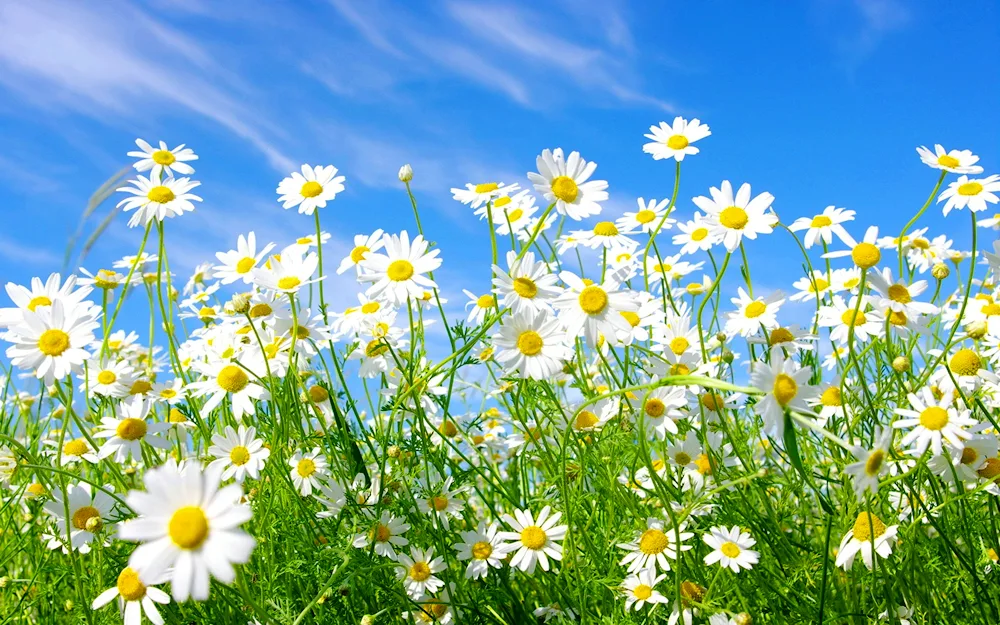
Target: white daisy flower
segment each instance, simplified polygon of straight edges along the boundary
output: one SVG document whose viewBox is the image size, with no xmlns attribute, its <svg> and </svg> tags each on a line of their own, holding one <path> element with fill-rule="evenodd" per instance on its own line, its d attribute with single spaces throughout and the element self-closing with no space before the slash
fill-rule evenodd
<svg viewBox="0 0 1000 625">
<path fill-rule="evenodd" d="M 750 570 L 759 560 L 759 553 L 751 549 L 756 543 L 749 533 L 734 525 L 731 529 L 721 526 L 713 527 L 702 537 L 704 542 L 714 550 L 704 558 L 705 565 L 709 566 L 718 562 L 722 568 L 729 568 L 735 573 L 739 573 L 741 569 Z"/>
<path fill-rule="evenodd" d="M 620 404 L 617 398 L 606 398 L 576 411 L 570 419 L 570 423 L 574 431 L 581 432 L 598 431 L 609 421 L 613 418 L 618 415 Z"/>
<path fill-rule="evenodd" d="M 79 371 L 81 366 L 90 356 L 87 349 L 94 339 L 94 331 L 99 325 L 86 306 L 67 304 L 57 299 L 49 306 L 40 306 L 33 310 L 24 309 L 22 321 L 10 329 L 5 338 L 13 344 L 5 351 L 12 365 L 31 372 L 48 385 L 55 380 L 64 378 L 74 371 Z"/>
<path fill-rule="evenodd" d="M 316 254 L 304 251 L 308 248 L 294 244 L 285 248 L 278 254 L 272 255 L 266 262 L 264 266 L 252 269 L 252 281 L 259 287 L 285 293 L 297 293 L 301 287 L 322 280 L 325 276 L 312 277 L 316 272 L 318 265 L 318 258 Z"/>
<path fill-rule="evenodd" d="M 456 556 L 459 561 L 469 560 L 465 573 L 465 579 L 485 579 L 491 567 L 498 569 L 502 568 L 503 562 L 508 553 L 508 546 L 503 542 L 496 523 L 487 524 L 485 520 L 480 520 L 475 530 L 459 532 L 462 541 L 452 546 L 457 551 Z"/>
<path fill-rule="evenodd" d="M 880 518 L 867 512 L 861 512 L 853 526 L 843 538 L 838 549 L 835 564 L 849 570 L 853 564 L 858 553 L 860 552 L 864 563 L 870 571 L 873 567 L 873 542 L 874 544 L 874 553 L 883 558 L 888 558 L 892 552 L 892 547 L 896 538 L 898 526 L 894 525 L 887 527 Z"/>
<path fill-rule="evenodd" d="M 344 487 L 334 479 L 320 484 L 317 492 L 314 493 L 316 499 L 326 508 L 316 514 L 317 518 L 334 518 L 338 517 L 341 511 L 346 504 L 346 493 Z"/>
<path fill-rule="evenodd" d="M 233 477 L 237 483 L 242 483 L 247 475 L 253 479 L 259 479 L 259 474 L 270 454 L 270 450 L 264 446 L 263 440 L 258 439 L 255 427 L 240 425 L 238 430 L 234 430 L 232 426 L 227 426 L 224 435 L 216 434 L 212 436 L 213 445 L 208 449 L 208 453 L 217 459 L 210 464 L 222 466 L 224 470 L 221 475 L 221 480 L 225 481 Z"/>
<path fill-rule="evenodd" d="M 809 412 L 808 400 L 818 394 L 817 387 L 806 384 L 812 375 L 812 368 L 801 368 L 791 359 L 786 360 L 780 349 L 771 352 L 771 363 L 753 362 L 750 384 L 766 393 L 754 406 L 754 411 L 764 419 L 764 429 L 774 438 L 780 439 L 784 436 L 785 420 L 785 409 Z"/>
<path fill-rule="evenodd" d="M 830 279 L 833 277 L 821 270 L 814 270 L 811 276 L 801 277 L 793 283 L 793 287 L 798 291 L 789 297 L 790 301 L 803 301 L 815 299 L 822 300 L 826 294 L 830 291 L 831 286 Z"/>
<path fill-rule="evenodd" d="M 670 522 L 649 516 L 646 523 L 646 529 L 637 533 L 631 542 L 617 545 L 628 552 L 619 564 L 628 567 L 628 572 L 633 574 L 645 570 L 671 571 L 670 559 L 677 560 L 678 551 L 687 551 L 693 547 L 683 543 L 693 537 L 692 533 L 685 531 L 686 523 L 682 522 L 675 528 Z"/>
<path fill-rule="evenodd" d="M 425 292 L 436 290 L 437 286 L 433 280 L 423 275 L 432 272 L 440 266 L 442 262 L 438 256 L 439 250 L 428 251 L 428 242 L 419 234 L 411 242 L 407 232 L 403 231 L 398 235 L 385 235 L 383 239 L 384 253 L 368 253 L 360 264 L 361 270 L 358 281 L 372 283 L 367 292 L 367 296 L 385 301 L 395 306 L 404 306 L 409 298 L 420 300 Z"/>
<path fill-rule="evenodd" d="M 256 248 L 256 239 L 254 231 L 246 235 L 239 235 L 237 243 L 237 249 L 224 252 L 217 252 L 216 256 L 221 264 L 214 267 L 215 275 L 222 284 L 230 284 L 239 280 L 246 284 L 253 284 L 253 271 L 270 250 L 274 247 L 274 243 L 268 243 L 258 252 Z"/>
<path fill-rule="evenodd" d="M 610 221 L 601 221 L 594 225 L 593 230 L 580 230 L 574 231 L 570 234 L 582 245 L 592 249 L 602 248 L 606 249 L 634 245 L 635 242 L 625 234 L 620 232 L 614 222 Z"/>
<path fill-rule="evenodd" d="M 382 229 L 377 229 L 369 235 L 355 235 L 353 240 L 354 246 L 351 251 L 341 262 L 337 270 L 337 275 L 342 274 L 352 268 L 359 272 L 361 269 L 361 263 L 370 253 L 379 251 L 384 246 L 384 233 Z"/>
<path fill-rule="evenodd" d="M 62 446 L 60 462 L 60 466 L 65 466 L 77 463 L 83 460 L 92 464 L 97 463 L 99 459 L 89 441 L 85 438 L 71 438 L 67 437 Z M 54 446 L 58 449 L 58 439 L 47 439 L 46 443 Z"/>
<path fill-rule="evenodd" d="M 872 287 L 878 295 L 870 300 L 876 308 L 883 311 L 889 310 L 915 316 L 927 314 L 932 316 L 938 312 L 938 307 L 929 303 L 914 301 L 914 298 L 920 296 L 926 289 L 928 284 L 925 280 L 920 280 L 908 285 L 901 280 L 893 280 L 892 271 L 889 267 L 882 270 L 870 272 L 868 276 Z"/>
<path fill-rule="evenodd" d="M 551 513 L 551 506 L 545 506 L 535 519 L 530 510 L 514 509 L 514 515 L 506 514 L 502 518 L 514 531 L 501 533 L 501 538 L 509 541 L 508 546 L 510 550 L 515 552 L 510 561 L 510 566 L 531 575 L 535 571 L 536 565 L 540 562 L 543 571 L 549 571 L 549 558 L 562 561 L 562 546 L 559 541 L 563 540 L 567 532 L 568 525 L 557 525 L 563 513 L 557 512 Z"/>
<path fill-rule="evenodd" d="M 693 220 L 686 222 L 678 222 L 679 233 L 673 236 L 672 241 L 674 245 L 682 245 L 679 255 L 689 255 L 699 251 L 708 251 L 711 247 L 719 242 L 715 235 L 711 231 L 712 226 L 701 214 L 696 212 Z"/>
<path fill-rule="evenodd" d="M 644 569 L 627 577 L 622 583 L 621 589 L 626 599 L 625 609 L 626 613 L 630 610 L 641 610 L 646 604 L 667 603 L 668 599 L 654 588 L 664 579 L 665 575 L 657 576 L 654 569 Z"/>
<path fill-rule="evenodd" d="M 417 600 L 437 591 L 444 587 L 444 582 L 433 574 L 443 571 L 446 567 L 443 557 L 433 558 L 433 546 L 425 551 L 411 546 L 410 555 L 400 552 L 397 561 L 402 567 L 397 569 L 397 578 L 403 582 L 404 589 L 410 598 Z"/>
<path fill-rule="evenodd" d="M 528 250 L 520 260 L 517 259 L 517 253 L 512 250 L 507 253 L 507 272 L 495 264 L 492 268 L 494 275 L 493 281 L 494 293 L 501 298 L 501 304 L 510 309 L 515 316 L 527 313 L 551 313 L 551 302 L 557 298 L 562 290 L 557 284 L 557 276 L 549 272 L 547 264 L 543 261 L 535 262 L 535 254 Z"/>
<path fill-rule="evenodd" d="M 947 216 L 951 210 L 967 208 L 974 213 L 987 210 L 987 204 L 997 204 L 1000 200 L 996 193 L 1000 188 L 1000 175 L 991 175 L 986 178 L 973 180 L 962 174 L 957 181 L 950 183 L 947 189 L 941 193 L 938 199 L 938 203 L 947 200 L 943 208 L 943 215 Z"/>
<path fill-rule="evenodd" d="M 98 396 L 120 398 L 127 396 L 130 388 L 135 378 L 135 371 L 127 361 L 121 360 L 110 362 L 107 358 L 103 359 L 94 358 L 88 362 L 87 367 L 86 385 L 81 384 L 81 390 L 87 389 L 91 396 Z"/>
<path fill-rule="evenodd" d="M 735 312 L 729 313 L 725 327 L 725 333 L 730 336 L 737 335 L 749 337 L 763 330 L 769 330 L 778 326 L 776 315 L 785 300 L 781 291 L 776 291 L 767 297 L 752 298 L 739 286 L 737 297 L 731 299 L 731 302 L 740 309 Z"/>
<path fill-rule="evenodd" d="M 290 475 L 296 490 L 303 496 L 308 496 L 312 494 L 313 490 L 318 488 L 321 482 L 325 480 L 328 473 L 328 462 L 318 446 L 310 452 L 304 454 L 298 451 L 287 461 L 291 468 Z"/>
<path fill-rule="evenodd" d="M 130 456 L 137 460 L 142 459 L 141 444 L 144 442 L 156 448 L 165 450 L 171 448 L 171 442 L 165 438 L 160 436 L 170 428 L 170 424 L 147 421 L 150 412 L 151 402 L 141 397 L 134 397 L 120 403 L 116 409 L 117 417 L 103 417 L 98 431 L 94 434 L 95 438 L 109 438 L 101 447 L 98 457 L 104 459 L 114 455 L 115 462 L 122 463 Z"/>
<path fill-rule="evenodd" d="M 125 186 L 115 190 L 132 194 L 132 196 L 121 201 L 116 206 L 126 212 L 136 210 L 128 222 L 129 227 L 140 225 L 147 225 L 154 220 L 161 222 L 165 219 L 175 217 L 194 210 L 194 201 L 201 202 L 202 198 L 189 192 L 201 184 L 186 177 L 176 178 L 168 178 L 158 181 L 139 175 L 136 180 L 130 181 L 133 186 Z"/>
<path fill-rule="evenodd" d="M 654 389 L 647 397 L 641 409 L 643 414 L 646 432 L 659 440 L 666 440 L 668 433 L 675 435 L 679 432 L 675 421 L 685 416 L 681 409 L 687 406 L 686 390 L 682 387 L 674 386 L 661 386 Z"/>
<path fill-rule="evenodd" d="M 850 256 L 856 267 L 866 269 L 875 266 L 881 259 L 881 251 L 877 245 L 879 239 L 877 226 L 870 226 L 866 231 L 863 241 L 859 243 L 849 236 L 843 242 L 852 249 L 826 253 L 821 256 L 825 259 L 846 257 Z"/>
<path fill-rule="evenodd" d="M 312 215 L 316 209 L 325 207 L 328 202 L 333 200 L 339 192 L 344 190 L 345 176 L 337 176 L 338 169 L 332 165 L 313 167 L 304 163 L 301 167 L 301 173 L 293 172 L 279 183 L 276 192 L 280 195 L 278 200 L 286 210 L 297 206 L 300 214 Z"/>
<path fill-rule="evenodd" d="M 858 297 L 853 297 L 847 304 L 841 296 L 834 296 L 831 305 L 821 307 L 818 313 L 818 327 L 832 327 L 830 337 L 832 341 L 846 345 L 852 326 L 855 341 L 864 343 L 873 337 L 880 337 L 884 331 L 884 317 L 878 310 L 868 310 L 868 297 L 863 298 L 859 309 L 858 304 Z"/>
<path fill-rule="evenodd" d="M 515 184 L 506 187 L 503 183 L 488 182 L 478 184 L 466 183 L 465 189 L 453 188 L 451 190 L 454 199 L 473 208 L 478 208 L 497 198 L 504 196 L 508 196 L 519 189 L 519 185 Z"/>
<path fill-rule="evenodd" d="M 91 541 L 105 529 L 106 522 L 111 518 L 115 504 L 113 499 L 103 491 L 93 489 L 90 484 L 71 484 L 66 485 L 65 496 L 62 489 L 56 488 L 51 493 L 51 499 L 44 504 L 44 508 L 52 517 L 56 526 L 57 545 L 65 547 L 63 543 L 68 535 L 70 542 L 70 549 L 85 553 L 89 552 Z"/>
<path fill-rule="evenodd" d="M 879 428 L 874 434 L 875 445 L 871 450 L 860 446 L 854 446 L 852 453 L 858 458 L 858 462 L 852 463 L 846 466 L 844 471 L 852 477 L 852 484 L 859 502 L 864 501 L 866 491 L 874 494 L 878 492 L 879 482 L 879 477 L 888 471 L 890 465 L 886 461 L 891 443 L 893 430 L 889 428 L 883 429 Z"/>
<path fill-rule="evenodd" d="M 527 313 L 513 316 L 501 326 L 499 332 L 493 335 L 492 340 L 497 349 L 495 359 L 509 372 L 517 371 L 520 377 L 541 380 L 551 379 L 563 368 L 563 362 L 572 358 L 572 350 L 560 321 L 554 318 L 547 318 L 544 313 Z"/>
<path fill-rule="evenodd" d="M 164 175 L 172 177 L 177 173 L 185 176 L 193 174 L 195 169 L 186 162 L 199 159 L 193 150 L 181 144 L 172 149 L 168 149 L 167 144 L 161 140 L 157 149 L 141 138 L 137 138 L 135 142 L 140 151 L 128 151 L 127 155 L 140 159 L 133 165 L 136 170 L 140 172 L 150 171 L 151 178 L 160 178 Z"/>
<path fill-rule="evenodd" d="M 933 152 L 924 146 L 915 148 L 922 162 L 932 168 L 958 174 L 982 174 L 983 168 L 975 164 L 979 161 L 979 157 L 975 155 L 969 150 L 955 150 L 945 151 L 942 145 L 935 144 Z"/>
<path fill-rule="evenodd" d="M 238 364 L 227 360 L 221 360 L 208 363 L 196 363 L 195 367 L 206 379 L 191 383 L 186 387 L 195 396 L 210 396 L 201 410 L 208 412 L 213 410 L 229 396 L 234 417 L 241 421 L 245 415 L 254 415 L 256 410 L 255 401 L 267 401 L 270 397 L 269 391 L 252 378 L 249 372 Z M 247 361 L 246 366 L 251 370 L 256 369 Z"/>
<path fill-rule="evenodd" d="M 118 536 L 123 540 L 143 543 L 132 552 L 128 565 L 143 579 L 156 580 L 165 574 L 170 580 L 173 599 L 179 603 L 190 598 L 203 602 L 209 598 L 210 576 L 227 585 L 235 580 L 234 565 L 249 562 L 256 541 L 239 527 L 251 519 L 252 513 L 248 505 L 240 503 L 243 493 L 238 483 L 220 487 L 221 466 L 203 470 L 196 463 L 188 462 L 181 467 L 171 460 L 159 467 L 149 470 L 144 477 L 145 491 L 130 491 L 126 501 L 139 517 L 119 526 Z"/>
<path fill-rule="evenodd" d="M 81 309 L 96 318 L 100 312 L 100 308 L 90 303 L 86 298 L 91 293 L 92 288 L 85 279 L 78 282 L 76 275 L 70 275 L 63 282 L 59 273 L 51 273 L 44 283 L 37 277 L 33 277 L 27 287 L 10 282 L 6 284 L 5 290 L 15 306 L 7 308 L 0 308 L 0 328 L 10 327 L 22 323 L 25 311 L 34 312 L 50 308 L 55 301 L 61 301 L 65 310 L 74 310 Z"/>
<path fill-rule="evenodd" d="M 91 610 L 98 610 L 117 598 L 119 610 L 123 617 L 124 625 L 140 625 L 142 620 L 142 612 L 155 625 L 164 625 L 165 621 L 158 611 L 156 604 L 169 604 L 170 596 L 161 590 L 143 582 L 136 571 L 129 567 L 124 567 L 117 578 L 116 585 L 103 592 L 95 598 L 91 605 Z M 155 583 L 161 583 L 166 579 L 159 579 Z"/>
<path fill-rule="evenodd" d="M 727 180 L 722 183 L 721 188 L 711 187 L 710 192 L 711 198 L 701 196 L 693 198 L 693 202 L 706 213 L 706 220 L 710 225 L 710 231 L 716 240 L 721 241 L 730 253 L 736 251 L 744 237 L 752 240 L 757 238 L 757 234 L 770 234 L 779 217 L 769 210 L 775 196 L 766 192 L 751 198 L 751 186 L 747 183 L 743 183 L 734 197 L 731 183 Z"/>
<path fill-rule="evenodd" d="M 491 293 L 481 295 L 477 295 L 467 290 L 463 289 L 463 293 L 468 297 L 470 301 L 466 303 L 466 311 L 471 310 L 468 315 L 467 319 L 467 323 L 475 325 L 482 325 L 487 315 L 498 311 L 496 296 Z"/>
<path fill-rule="evenodd" d="M 560 311 L 559 319 L 566 329 L 567 334 L 571 337 L 583 336 L 591 347 L 598 345 L 601 336 L 614 346 L 618 344 L 618 331 L 628 332 L 631 327 L 627 320 L 619 313 L 623 311 L 635 312 L 638 308 L 635 295 L 629 290 L 621 288 L 624 276 L 618 272 L 609 273 L 602 284 L 585 282 L 573 272 L 563 271 L 559 276 L 568 287 L 554 302 L 554 307 Z"/>
<path fill-rule="evenodd" d="M 648 201 L 641 197 L 637 199 L 639 211 L 635 212 L 626 212 L 616 222 L 618 228 L 625 233 L 643 232 L 648 233 L 653 231 L 660 223 L 670 202 L 669 198 L 660 200 L 652 199 Z M 663 223 L 662 230 L 670 229 L 676 221 L 669 218 Z"/>
<path fill-rule="evenodd" d="M 964 448 L 964 442 L 972 436 L 965 428 L 976 425 L 976 421 L 969 416 L 969 411 L 964 409 L 960 410 L 953 404 L 951 394 L 945 394 L 939 399 L 935 398 L 931 389 L 923 386 L 917 393 L 908 393 L 907 397 L 911 408 L 896 408 L 895 413 L 905 418 L 896 420 L 891 424 L 895 428 L 914 428 L 900 441 L 904 447 L 913 444 L 914 450 L 921 454 L 930 446 L 935 455 L 942 454 L 943 442 L 947 442 L 952 448 Z"/>
<path fill-rule="evenodd" d="M 811 218 L 803 217 L 795 220 L 788 228 L 793 232 L 807 230 L 804 240 L 804 245 L 808 249 L 820 241 L 828 245 L 832 243 L 834 234 L 843 242 L 854 241 L 841 224 L 854 220 L 855 211 L 838 208 L 832 205 L 825 208 L 823 212 Z"/>
<path fill-rule="evenodd" d="M 399 556 L 395 551 L 395 547 L 406 547 L 410 542 L 402 535 L 411 528 L 404 520 L 394 516 L 387 511 L 383 511 L 380 518 L 375 520 L 368 532 L 357 534 L 352 541 L 352 545 L 357 548 L 366 548 L 374 542 L 374 552 L 378 555 L 393 560 L 397 560 Z"/>
<path fill-rule="evenodd" d="M 691 144 L 712 134 L 709 127 L 696 118 L 689 121 L 677 116 L 671 125 L 661 121 L 658 126 L 650 126 L 650 134 L 643 135 L 647 138 L 652 139 L 650 143 L 644 144 L 643 151 L 651 155 L 656 160 L 660 160 L 673 158 L 680 162 L 688 155 L 693 155 L 699 153 L 699 149 Z"/>
<path fill-rule="evenodd" d="M 602 180 L 589 180 L 596 169 L 596 163 L 583 160 L 578 152 L 572 152 L 566 160 L 561 147 L 554 150 L 545 149 L 536 159 L 537 173 L 532 172 L 527 174 L 536 191 L 542 194 L 548 202 L 553 203 L 559 213 L 577 221 L 600 213 L 601 208 L 599 203 L 608 199 L 607 182 Z"/>
</svg>

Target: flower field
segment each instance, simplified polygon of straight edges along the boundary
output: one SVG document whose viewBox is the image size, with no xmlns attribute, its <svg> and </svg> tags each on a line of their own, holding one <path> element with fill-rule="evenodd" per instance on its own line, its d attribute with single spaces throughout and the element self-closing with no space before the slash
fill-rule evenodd
<svg viewBox="0 0 1000 625">
<path fill-rule="evenodd" d="M 406 230 L 356 234 L 346 254 L 334 254 L 330 234 L 351 167 L 303 166 L 276 185 L 277 203 L 310 234 L 294 241 L 270 241 L 250 230 L 189 276 L 173 273 L 167 253 L 171 222 L 201 208 L 192 148 L 136 140 L 133 178 L 118 189 L 118 208 L 133 229 L 134 246 L 114 264 L 7 284 L 0 331 L 5 347 L 0 414 L 0 623 L 273 623 L 412 623 L 957 624 L 1000 623 L 1000 425 L 1000 243 L 994 243 L 1000 175 L 986 176 L 969 150 L 916 149 L 927 170 L 927 189 L 899 190 L 914 205 L 909 221 L 882 233 L 853 210 L 832 206 L 787 222 L 776 213 L 772 193 L 727 179 L 708 189 L 686 189 L 681 176 L 712 143 L 708 124 L 680 118 L 651 127 L 643 150 L 674 176 L 662 199 L 639 198 L 633 210 L 608 216 L 609 184 L 580 153 L 545 148 L 523 181 L 466 183 L 451 194 L 482 222 L 479 244 L 489 244 L 493 264 L 476 268 L 480 291 L 440 281 L 450 249 L 424 230 L 409 164 L 399 169 L 399 201 L 413 207 Z M 783 291 L 762 291 L 745 250 L 768 245 L 796 274 Z M 326 278 L 338 275 L 357 278 L 346 309 Z M 933 233 L 919 223 L 927 211 L 942 211 L 952 232 Z M 971 250 L 954 246 L 955 234 L 971 238 Z"/>
</svg>

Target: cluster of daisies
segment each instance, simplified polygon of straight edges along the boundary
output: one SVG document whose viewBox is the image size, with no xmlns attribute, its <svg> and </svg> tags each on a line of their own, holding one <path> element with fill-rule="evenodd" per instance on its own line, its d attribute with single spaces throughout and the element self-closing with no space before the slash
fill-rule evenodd
<svg viewBox="0 0 1000 625">
<path fill-rule="evenodd" d="M 346 187 L 336 167 L 304 165 L 276 187 L 281 206 L 315 218 L 316 231 L 280 247 L 249 232 L 175 286 L 163 245 L 156 255 L 145 250 L 150 233 L 196 207 L 193 150 L 137 140 L 136 179 L 121 188 L 130 225 L 147 229 L 139 251 L 96 271 L 6 285 L 12 306 L 0 309 L 0 329 L 10 366 L 37 382 L 38 392 L 19 391 L 6 379 L 0 474 L 16 510 L 45 514 L 40 540 L 49 548 L 77 558 L 123 543 L 136 543 L 114 586 L 91 599 L 95 611 L 116 599 L 126 624 L 165 621 L 159 610 L 171 601 L 209 600 L 211 579 L 231 585 L 257 545 L 244 527 L 261 509 L 252 494 L 259 485 L 286 489 L 318 523 L 336 524 L 343 544 L 394 570 L 396 589 L 408 598 L 398 615 L 415 622 L 458 622 L 457 595 L 495 575 L 515 581 L 542 621 L 575 620 L 584 609 L 570 594 L 536 597 L 535 575 L 557 574 L 569 548 L 576 569 L 581 551 L 566 497 L 569 481 L 595 497 L 590 450 L 627 442 L 628 454 L 601 457 L 612 469 L 613 486 L 640 512 L 616 520 L 616 591 L 627 613 L 667 604 L 671 623 L 710 618 L 712 625 L 749 623 L 736 605 L 701 605 L 707 590 L 680 577 L 680 565 L 746 575 L 765 558 L 751 532 L 713 502 L 717 494 L 799 463 L 787 447 L 798 435 L 825 467 L 827 482 L 849 494 L 838 515 L 842 539 L 829 559 L 850 572 L 859 553 L 866 569 L 891 556 L 903 522 L 928 521 L 941 490 L 977 501 L 1000 496 L 997 428 L 992 416 L 1000 407 L 1000 250 L 965 252 L 921 227 L 893 236 L 854 228 L 855 211 L 833 206 L 782 225 L 771 194 L 725 180 L 679 209 L 679 198 L 638 199 L 636 210 L 607 216 L 608 184 L 579 153 L 544 149 L 526 185 L 485 182 L 452 189 L 453 196 L 488 224 L 493 263 L 467 300 L 461 324 L 434 276 L 443 261 L 417 222 L 417 233 L 375 231 L 342 243 L 320 229 L 320 214 Z M 933 196 L 944 210 L 980 213 L 998 202 L 1000 175 L 984 176 L 974 153 L 919 147 L 920 160 L 941 173 Z M 788 233 L 797 238 L 807 272 L 792 283 L 793 294 L 755 292 L 745 248 Z M 679 118 L 650 128 L 644 152 L 680 166 L 711 133 L 706 123 Z M 149 294 L 151 319 L 166 329 L 164 346 L 114 327 L 126 296 L 138 289 Z M 325 287 L 324 244 L 336 273 L 357 279 L 356 293 Z M 1000 229 L 1000 217 L 974 218 L 974 227 Z M 398 174 L 409 195 L 414 171 L 405 165 Z M 254 606 L 252 617 L 267 622 L 267 607 Z M 891 410 L 871 410 L 876 398 Z"/>
</svg>

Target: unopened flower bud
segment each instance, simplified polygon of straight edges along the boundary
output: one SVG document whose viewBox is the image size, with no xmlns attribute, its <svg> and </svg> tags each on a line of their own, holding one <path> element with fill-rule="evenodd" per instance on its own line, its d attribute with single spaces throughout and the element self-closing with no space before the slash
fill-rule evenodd
<svg viewBox="0 0 1000 625">
<path fill-rule="evenodd" d="M 937 263 L 932 267 L 931 272 L 933 277 L 939 280 L 943 280 L 949 277 L 950 273 L 950 268 L 946 265 L 942 263 Z"/>
<path fill-rule="evenodd" d="M 250 307 L 250 298 L 248 294 L 244 293 L 238 293 L 233 295 L 230 301 L 230 306 L 236 314 L 244 314 L 248 312 Z"/>
<path fill-rule="evenodd" d="M 413 178 L 413 172 L 412 167 L 408 164 L 404 164 L 400 169 L 398 173 L 398 177 L 400 181 L 405 183 L 410 182 Z"/>
<path fill-rule="evenodd" d="M 375 625 L 375 616 L 365 614 L 360 621 L 360 625 Z"/>
<path fill-rule="evenodd" d="M 734 353 L 730 350 L 723 350 L 722 357 L 723 361 L 728 364 L 732 364 L 734 357 Z"/>
<path fill-rule="evenodd" d="M 752 618 L 748 613 L 744 612 L 737 615 L 733 619 L 736 625 L 752 625 Z"/>
<path fill-rule="evenodd" d="M 396 459 L 400 458 L 401 452 L 400 446 L 393 445 L 388 448 L 387 452 L 389 457 Z"/>
<path fill-rule="evenodd" d="M 10 580 L 10 578 L 6 576 L 2 577 L 0 577 L 0 588 L 4 588 L 9 584 Z"/>
<path fill-rule="evenodd" d="M 895 358 L 892 362 L 892 368 L 898 373 L 903 373 L 909 371 L 911 366 L 911 362 L 910 359 L 903 356 L 900 356 Z"/>
<path fill-rule="evenodd" d="M 74 602 L 71 600 L 66 600 L 64 604 L 64 608 L 66 612 L 70 612 L 73 610 L 74 606 Z"/>
<path fill-rule="evenodd" d="M 987 332 L 987 325 L 986 321 L 976 321 L 969 324 L 966 328 L 968 336 L 973 339 L 978 340 L 983 338 Z"/>
<path fill-rule="evenodd" d="M 716 340 L 720 343 L 725 343 L 725 342 L 727 338 L 726 334 L 723 332 L 718 332 L 715 336 Z"/>
</svg>

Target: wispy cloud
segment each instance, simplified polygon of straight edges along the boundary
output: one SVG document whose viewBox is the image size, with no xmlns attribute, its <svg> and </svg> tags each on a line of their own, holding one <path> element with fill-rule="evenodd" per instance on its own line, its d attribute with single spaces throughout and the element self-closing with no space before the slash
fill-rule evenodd
<svg viewBox="0 0 1000 625">
<path fill-rule="evenodd" d="M 862 63 L 872 55 L 887 36 L 908 26 L 914 17 L 907 5 L 899 0 L 853 0 L 853 7 L 860 18 L 860 27 L 853 33 L 840 40 L 838 46 L 843 62 L 849 72 L 853 72 Z"/>
<path fill-rule="evenodd" d="M 39 247 L 33 244 L 26 244 L 0 234 L 0 256 L 17 266 L 29 265 L 45 268 L 52 268 L 57 267 L 61 261 L 60 255 L 54 251 Z"/>
</svg>

